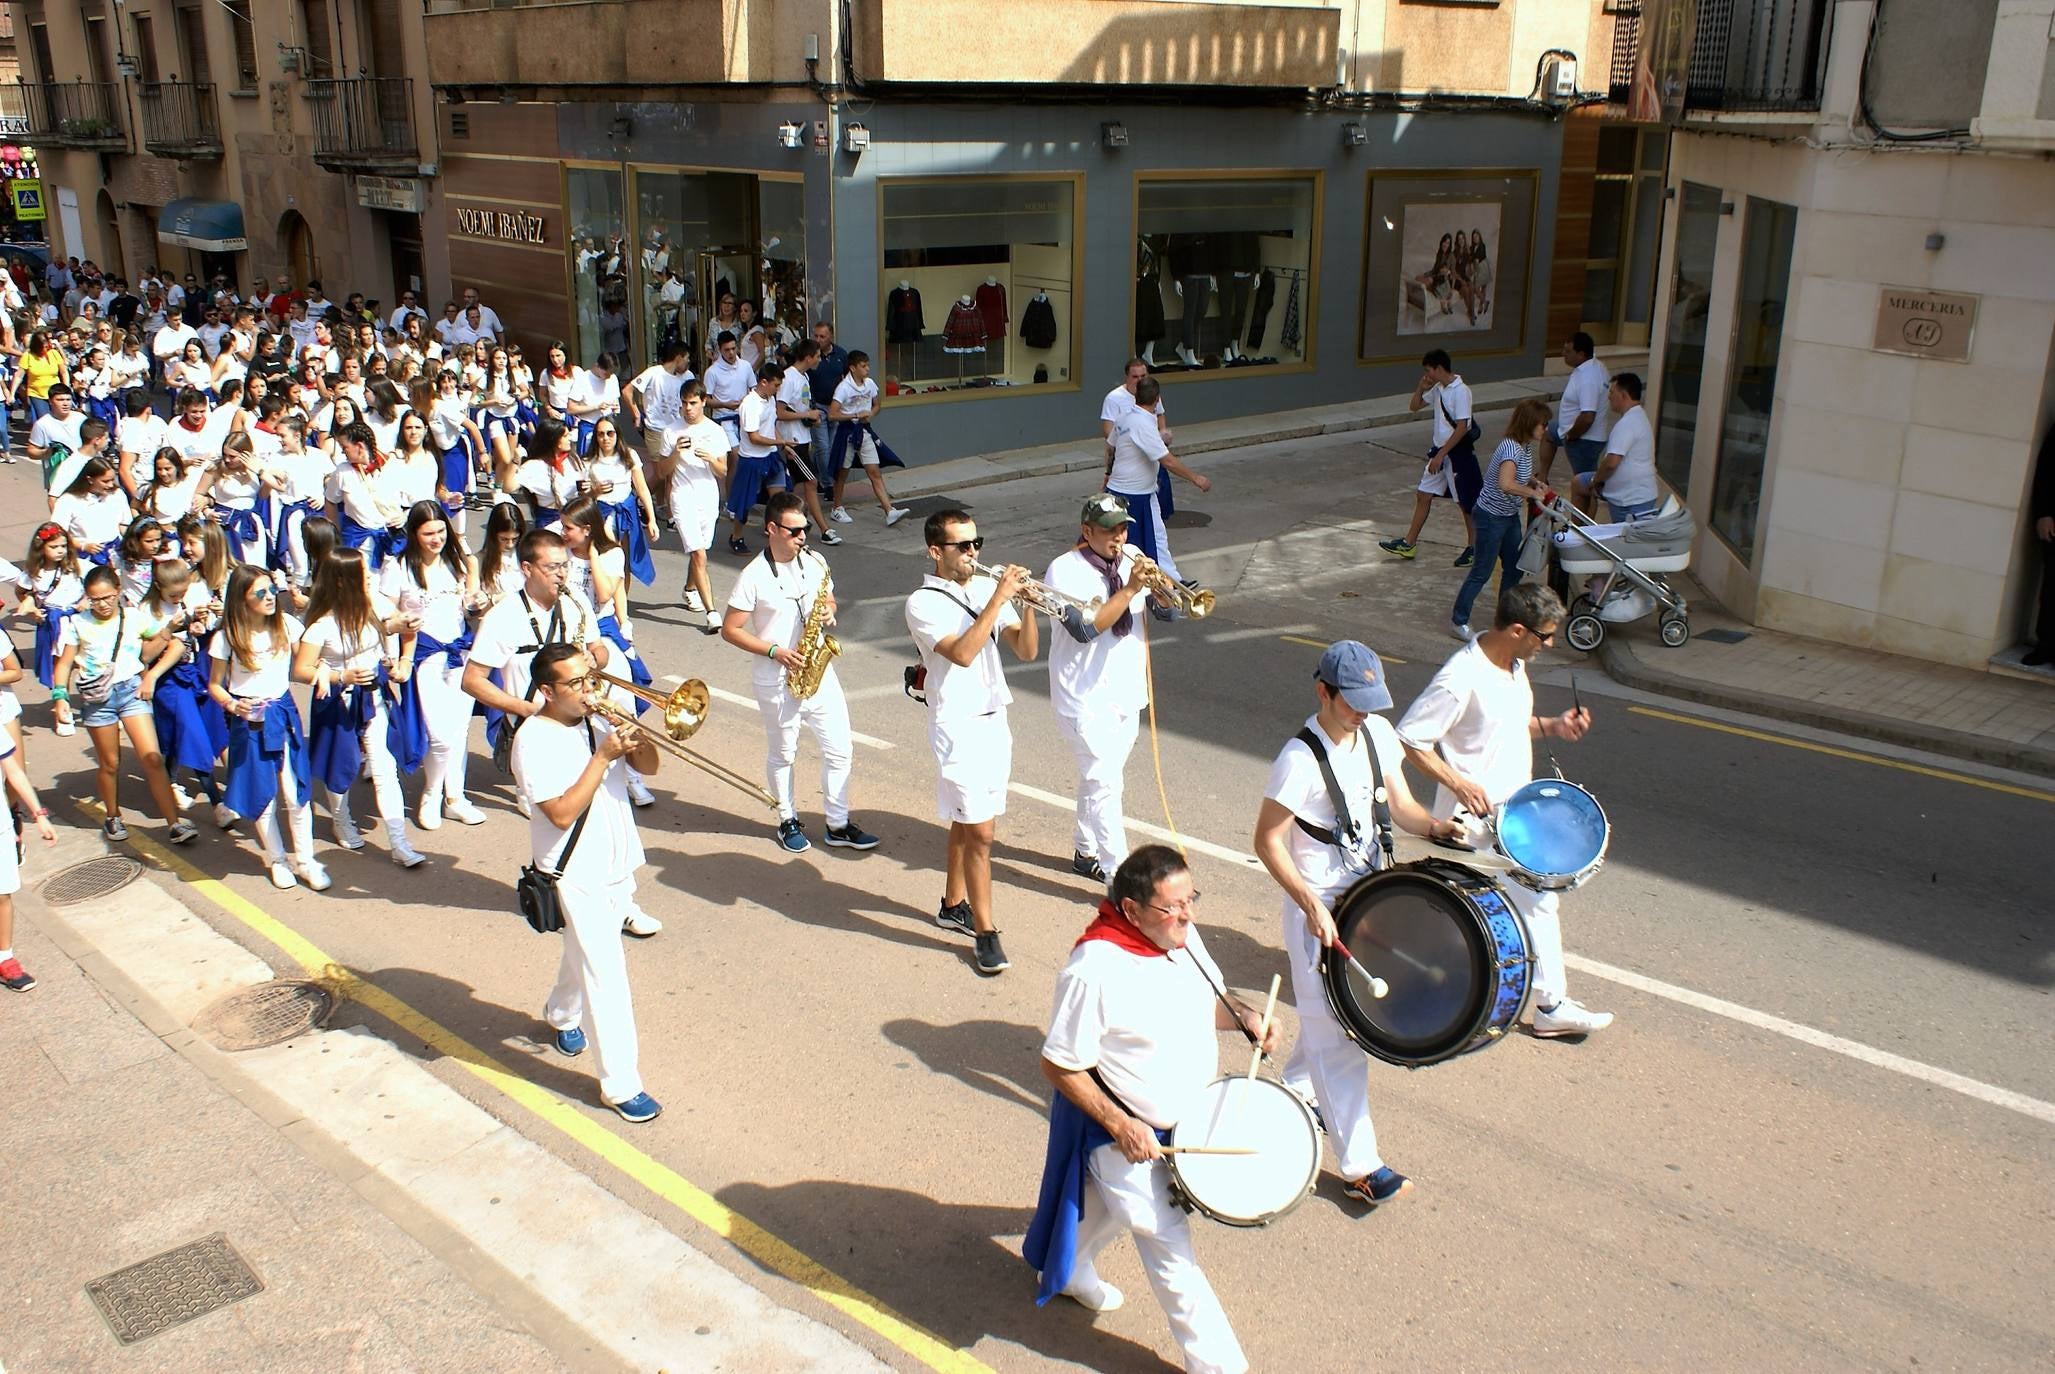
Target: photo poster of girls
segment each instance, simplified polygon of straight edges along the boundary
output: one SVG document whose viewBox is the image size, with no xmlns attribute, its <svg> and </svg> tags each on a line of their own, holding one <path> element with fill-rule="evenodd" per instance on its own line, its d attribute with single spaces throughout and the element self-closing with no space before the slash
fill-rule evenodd
<svg viewBox="0 0 2055 1374">
<path fill-rule="evenodd" d="M 1403 207 L 1396 333 L 1402 336 L 1458 333 L 1491 330 L 1494 299 L 1494 273 L 1499 258 L 1502 205 L 1497 201 L 1436 201 L 1411 203 Z"/>
</svg>

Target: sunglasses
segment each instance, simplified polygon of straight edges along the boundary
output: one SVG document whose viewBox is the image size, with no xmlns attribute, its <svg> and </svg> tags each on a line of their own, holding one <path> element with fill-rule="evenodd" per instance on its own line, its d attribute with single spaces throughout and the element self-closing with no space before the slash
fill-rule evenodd
<svg viewBox="0 0 2055 1374">
<path fill-rule="evenodd" d="M 252 588 L 250 594 L 261 599 L 275 599 L 278 594 L 276 587 L 269 585 L 260 585 Z"/>
<path fill-rule="evenodd" d="M 982 550 L 986 542 L 983 535 L 969 539 L 954 541 L 946 541 L 938 547 L 952 548 L 965 553 L 974 553 Z"/>
<path fill-rule="evenodd" d="M 770 527 L 797 538 L 802 538 L 806 536 L 810 527 L 810 522 L 804 522 L 797 525 L 775 524 Z"/>
</svg>

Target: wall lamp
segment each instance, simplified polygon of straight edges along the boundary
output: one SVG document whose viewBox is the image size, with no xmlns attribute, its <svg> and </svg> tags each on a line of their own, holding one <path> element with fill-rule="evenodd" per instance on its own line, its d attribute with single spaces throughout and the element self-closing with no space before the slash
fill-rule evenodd
<svg viewBox="0 0 2055 1374">
<path fill-rule="evenodd" d="M 1367 131 L 1361 123 L 1348 122 L 1341 126 L 1341 142 L 1344 147 L 1356 147 L 1365 146 L 1368 142 Z"/>
<path fill-rule="evenodd" d="M 1129 142 L 1128 130 L 1123 123 L 1105 123 L 1101 125 L 1102 133 L 1102 146 L 1107 149 L 1118 149 L 1127 147 Z"/>
</svg>

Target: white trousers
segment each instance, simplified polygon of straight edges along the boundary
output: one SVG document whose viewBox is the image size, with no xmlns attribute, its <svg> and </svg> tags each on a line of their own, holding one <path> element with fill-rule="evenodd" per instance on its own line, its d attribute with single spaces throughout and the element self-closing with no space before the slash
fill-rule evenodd
<svg viewBox="0 0 2055 1374">
<path fill-rule="evenodd" d="M 767 738 L 766 772 L 768 787 L 777 799 L 781 819 L 796 818 L 793 773 L 801 724 L 812 734 L 821 753 L 823 806 L 827 826 L 838 828 L 848 824 L 848 798 L 853 749 L 846 699 L 831 666 L 814 696 L 803 701 L 793 697 L 781 677 L 774 687 L 755 687 Z"/>
<path fill-rule="evenodd" d="M 556 982 L 546 1005 L 545 1019 L 554 1030 L 586 1029 L 594 1055 L 602 1098 L 609 1103 L 627 1101 L 644 1091 L 639 1072 L 639 1048 L 623 944 L 622 923 L 639 910 L 634 901 L 635 879 L 630 873 L 594 891 L 561 881 L 558 889 L 564 912 L 563 948 Z"/>
<path fill-rule="evenodd" d="M 1159 503 L 1156 513 L 1156 534 L 1159 551 L 1159 555 L 1156 560 L 1160 568 L 1173 580 L 1182 580 L 1170 546 L 1167 523 L 1164 519 Z"/>
<path fill-rule="evenodd" d="M 439 653 L 417 662 L 413 669 L 429 741 L 423 765 L 423 800 L 439 796 L 455 802 L 465 796 L 468 764 L 468 741 L 475 701 L 462 690 L 463 665 L 451 665 L 446 655 Z"/>
<path fill-rule="evenodd" d="M 1087 1290 L 1100 1284 L 1094 1259 L 1122 1230 L 1130 1231 L 1148 1277 L 1183 1355 L 1187 1374 L 1242 1374 L 1249 1365 L 1215 1292 L 1196 1261 L 1188 1217 L 1170 1198 L 1167 1166 L 1160 1161 L 1132 1164 L 1110 1143 L 1092 1151 L 1086 1160 L 1093 1187 L 1086 1191 L 1076 1244 L 1072 1286 Z"/>
<path fill-rule="evenodd" d="M 1110 876 L 1128 854 L 1123 815 L 1124 771 L 1138 736 L 1139 716 L 1134 712 L 1089 711 L 1075 716 L 1057 713 L 1058 726 L 1072 747 L 1078 773 L 1073 852 L 1092 856 Z"/>
<path fill-rule="evenodd" d="M 1284 1080 L 1293 1090 L 1316 1098 L 1343 1177 L 1350 1180 L 1363 1178 L 1383 1167 L 1369 1105 L 1368 1080 L 1369 1056 L 1345 1035 L 1328 1002 L 1323 980 L 1318 970 L 1321 953 L 1298 906 L 1286 898 L 1281 905 L 1282 942 L 1289 961 L 1293 995 L 1300 1022 L 1299 1034 L 1284 1069 Z"/>
<path fill-rule="evenodd" d="M 313 862 L 312 812 L 306 798 L 297 795 L 298 782 L 289 763 L 280 768 L 278 792 L 273 802 L 254 820 L 253 824 L 267 863 L 282 863 L 285 857 L 284 842 L 279 830 L 277 818 L 280 808 L 284 808 L 291 833 L 293 857 L 303 863 Z"/>
<path fill-rule="evenodd" d="M 1502 883 L 1502 891 L 1521 916 L 1528 933 L 1530 952 L 1535 958 L 1532 1005 L 1537 1008 L 1552 1007 L 1568 994 L 1559 916 L 1559 894 L 1536 892 L 1508 878 Z"/>
<path fill-rule="evenodd" d="M 381 818 L 388 822 L 404 821 L 406 817 L 405 801 L 400 786 L 398 764 L 389 747 L 387 737 L 388 720 L 386 703 L 379 693 L 376 711 L 361 738 L 364 761 L 370 775 Z M 347 792 L 332 797 L 335 802 L 347 805 Z"/>
</svg>

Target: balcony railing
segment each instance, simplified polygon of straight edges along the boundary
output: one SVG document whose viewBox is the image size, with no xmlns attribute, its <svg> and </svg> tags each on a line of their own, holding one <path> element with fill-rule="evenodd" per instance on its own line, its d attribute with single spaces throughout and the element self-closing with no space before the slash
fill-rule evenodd
<svg viewBox="0 0 2055 1374">
<path fill-rule="evenodd" d="M 1818 111 L 1826 66 L 1827 22 L 1834 0 L 1698 0 L 1696 30 L 1688 72 L 1687 108 L 1717 111 Z"/>
<path fill-rule="evenodd" d="M 127 147 L 127 138 L 121 117 L 123 104 L 120 86 L 114 83 L 80 82 L 20 82 L 18 86 L 31 140 L 40 145 L 86 149 L 119 150 Z"/>
<path fill-rule="evenodd" d="M 139 94 L 144 147 L 152 153 L 171 158 L 220 157 L 224 151 L 218 125 L 215 88 L 211 83 L 171 82 L 142 82 Z"/>
<path fill-rule="evenodd" d="M 1629 100 L 1641 29 L 1642 9 L 1641 0 L 1617 0 L 1613 15 L 1614 23 L 1610 70 L 1609 99 L 1614 104 L 1626 104 Z"/>
<path fill-rule="evenodd" d="M 413 81 L 409 78 L 353 78 L 308 81 L 304 92 L 313 112 L 315 162 L 333 171 L 362 171 L 398 168 L 418 163 L 419 151 L 413 116 Z"/>
</svg>

